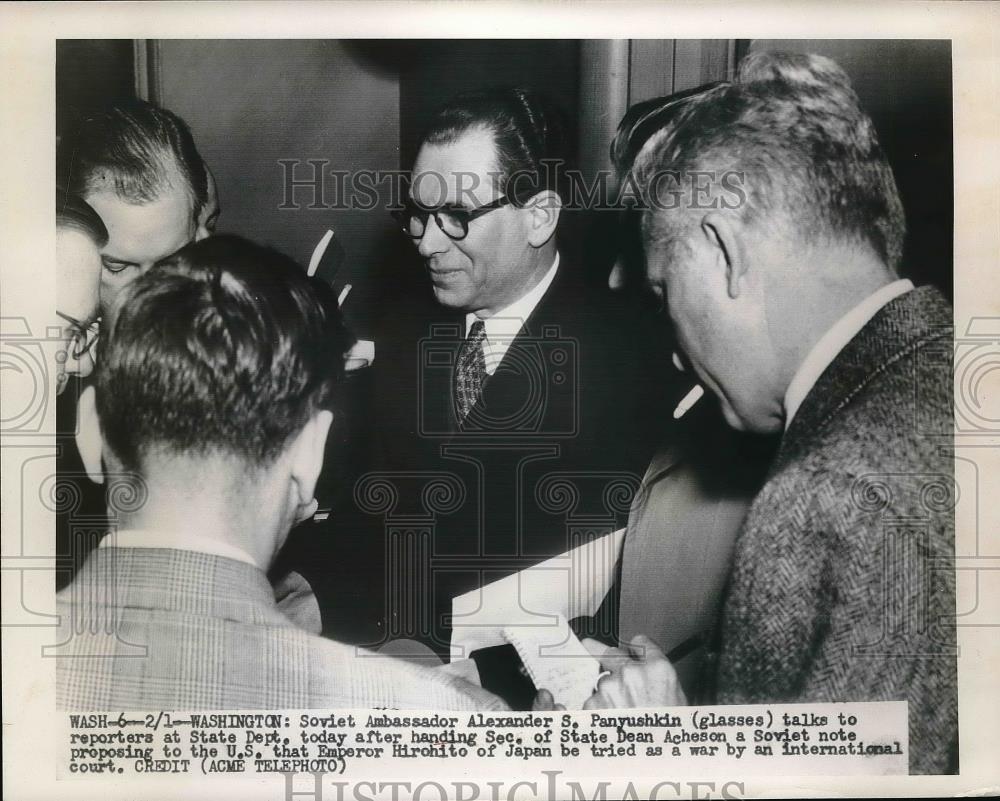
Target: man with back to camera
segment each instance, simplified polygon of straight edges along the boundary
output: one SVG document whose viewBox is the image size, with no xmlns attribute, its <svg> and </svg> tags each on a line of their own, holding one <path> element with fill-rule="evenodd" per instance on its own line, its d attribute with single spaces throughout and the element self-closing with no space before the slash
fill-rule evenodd
<svg viewBox="0 0 1000 801">
<path fill-rule="evenodd" d="M 227 235 L 192 244 L 130 285 L 111 332 L 101 338 L 95 383 L 81 395 L 81 426 L 96 431 L 98 448 L 83 448 L 84 462 L 95 477 L 113 473 L 132 502 L 119 505 L 120 529 L 104 539 L 57 601 L 63 631 L 57 671 L 57 697 L 60 708 L 127 709 L 354 708 L 383 707 L 480 709 L 503 707 L 499 699 L 462 681 L 416 665 L 392 662 L 300 630 L 279 612 L 265 573 L 286 540 L 290 527 L 315 511 L 313 492 L 322 464 L 335 393 L 344 373 L 339 355 L 351 344 L 335 304 L 321 300 L 302 269 L 282 254 Z"/>
<path fill-rule="evenodd" d="M 110 235 L 102 251 L 101 310 L 103 319 L 110 320 L 121 292 L 132 280 L 191 241 L 205 237 L 213 230 L 218 206 L 213 177 L 198 152 L 187 124 L 174 113 L 142 100 L 115 103 L 84 118 L 59 146 L 58 169 L 69 190 L 86 200 L 102 218 Z"/>
<path fill-rule="evenodd" d="M 390 312 L 386 333 L 377 340 L 375 413 L 382 447 L 375 471 L 390 476 L 398 488 L 402 510 L 411 477 L 432 473 L 458 476 L 462 486 L 459 507 L 435 511 L 429 580 L 414 589 L 410 630 L 386 635 L 397 611 L 389 606 L 373 610 L 371 632 L 385 640 L 415 639 L 441 655 L 447 654 L 451 627 L 446 619 L 453 597 L 578 545 L 568 531 L 567 518 L 575 514 L 599 518 L 606 532 L 619 526 L 629 503 L 609 501 L 605 488 L 617 482 L 632 491 L 657 439 L 666 403 L 659 394 L 664 371 L 640 362 L 636 352 L 634 321 L 615 307 L 613 299 L 586 286 L 577 271 L 560 253 L 556 237 L 563 202 L 558 179 L 566 170 L 563 133 L 551 108 L 529 91 L 497 89 L 461 96 L 444 105 L 430 120 L 412 170 L 408 200 L 396 219 L 423 261 L 434 300 L 424 310 L 412 295 Z M 353 572 L 367 588 L 384 586 L 392 555 L 380 552 Z M 561 476 L 573 485 L 582 502 L 574 509 L 558 508 L 553 481 Z M 519 681 L 509 673 L 495 681 L 481 653 L 478 666 L 488 687 Z M 374 549 L 385 536 L 377 510 L 367 517 L 379 529 L 368 538 Z"/>
<path fill-rule="evenodd" d="M 736 79 L 693 98 L 644 143 L 631 170 L 647 193 L 642 225 L 648 283 L 667 308 L 687 357 L 700 378 L 717 396 L 732 427 L 755 432 L 783 431 L 778 455 L 738 537 L 719 634 L 716 694 L 719 703 L 908 701 L 910 772 L 949 773 L 957 770 L 957 724 L 954 573 L 954 467 L 948 448 L 952 440 L 952 313 L 940 292 L 899 278 L 905 223 L 892 172 L 845 73 L 828 58 L 759 52 L 743 61 Z M 652 640 L 639 635 L 628 648 L 605 655 L 612 674 L 601 680 L 588 708 L 683 704 L 685 700 L 673 668 Z M 741 204 L 721 203 L 720 176 L 742 174 L 747 200 Z M 707 171 L 715 175 L 707 190 L 693 184 Z M 681 176 L 680 184 L 657 179 L 667 170 Z"/>
</svg>

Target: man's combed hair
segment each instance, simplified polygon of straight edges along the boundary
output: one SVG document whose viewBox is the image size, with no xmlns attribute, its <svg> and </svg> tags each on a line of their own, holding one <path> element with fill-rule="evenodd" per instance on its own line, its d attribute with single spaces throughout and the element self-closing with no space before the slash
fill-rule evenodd
<svg viewBox="0 0 1000 801">
<path fill-rule="evenodd" d="M 145 455 L 236 455 L 253 465 L 270 463 L 318 409 L 329 408 L 343 373 L 343 355 L 352 343 L 331 292 L 321 293 L 299 265 L 281 254 L 234 236 L 217 236 L 189 245 L 129 286 L 129 301 L 123 305 L 109 336 L 101 338 L 96 384 L 98 411 L 106 441 L 125 467 L 141 473 Z"/>
<path fill-rule="evenodd" d="M 526 90 L 514 88 L 496 88 L 459 95 L 438 110 L 421 138 L 422 142 L 433 144 L 449 144 L 471 130 L 482 129 L 492 133 L 497 153 L 498 190 L 505 193 L 511 192 L 515 203 L 521 204 L 540 191 L 548 189 L 558 192 L 566 169 L 566 150 L 565 125 L 554 105 L 541 96 Z"/>
<path fill-rule="evenodd" d="M 703 171 L 740 173 L 747 199 L 740 211 L 748 222 L 788 219 L 807 242 L 828 239 L 866 244 L 892 269 L 899 269 L 906 223 L 895 181 L 869 117 L 864 112 L 845 72 L 831 59 L 815 55 L 762 52 L 751 54 L 741 62 L 735 81 L 713 86 L 677 105 L 657 131 L 644 130 L 645 142 L 617 142 L 617 151 L 636 153 L 631 169 L 638 186 L 650 186 L 659 172 L 674 171 L 683 176 Z M 678 216 L 648 214 L 647 223 L 654 219 Z M 632 126 L 619 135 L 628 136 L 636 129 Z"/>
<path fill-rule="evenodd" d="M 94 191 L 108 189 L 129 203 L 140 204 L 156 200 L 180 178 L 190 193 L 195 216 L 207 200 L 207 182 L 205 166 L 186 123 L 174 113 L 144 101 L 136 100 L 114 104 L 83 119 L 60 145 L 57 168 L 60 178 L 71 192 L 83 197 Z"/>
</svg>

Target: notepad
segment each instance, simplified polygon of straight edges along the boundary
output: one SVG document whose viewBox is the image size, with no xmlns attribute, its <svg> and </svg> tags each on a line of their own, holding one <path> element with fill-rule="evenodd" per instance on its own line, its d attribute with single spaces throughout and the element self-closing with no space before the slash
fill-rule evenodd
<svg viewBox="0 0 1000 801">
<path fill-rule="evenodd" d="M 504 639 L 514 646 L 537 690 L 548 689 L 556 702 L 570 709 L 581 709 L 593 692 L 601 671 L 600 664 L 586 649 L 570 628 L 566 619 L 559 613 L 551 625 L 539 626 L 510 626 L 503 629 Z"/>
</svg>

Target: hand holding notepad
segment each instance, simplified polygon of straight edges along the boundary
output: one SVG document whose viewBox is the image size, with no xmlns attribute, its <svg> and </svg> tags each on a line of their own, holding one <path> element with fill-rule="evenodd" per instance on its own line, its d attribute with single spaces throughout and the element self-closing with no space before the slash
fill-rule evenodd
<svg viewBox="0 0 1000 801">
<path fill-rule="evenodd" d="M 592 694 L 601 671 L 600 664 L 587 650 L 569 627 L 568 623 L 562 615 L 558 615 L 552 626 L 511 626 L 503 629 L 504 638 L 515 647 L 536 689 L 545 689 L 551 693 L 556 703 L 563 705 L 567 709 L 580 709 Z"/>
<path fill-rule="evenodd" d="M 453 599 L 451 657 L 453 661 L 464 659 L 475 651 L 508 643 L 514 646 L 536 688 L 550 691 L 556 702 L 570 709 L 580 709 L 593 692 L 601 670 L 598 660 L 593 657 L 568 626 L 567 619 L 594 615 L 611 587 L 615 565 L 620 556 L 625 530 L 621 529 L 582 544 L 570 551 L 484 585 Z"/>
</svg>

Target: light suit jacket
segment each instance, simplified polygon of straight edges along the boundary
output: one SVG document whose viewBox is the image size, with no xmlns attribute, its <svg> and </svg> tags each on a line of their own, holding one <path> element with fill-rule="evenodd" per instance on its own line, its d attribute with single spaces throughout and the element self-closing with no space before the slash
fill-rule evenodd
<svg viewBox="0 0 1000 801">
<path fill-rule="evenodd" d="M 277 610 L 272 589 L 264 573 L 252 565 L 218 556 L 173 549 L 112 547 L 95 549 L 72 583 L 56 596 L 62 627 L 57 665 L 57 703 L 62 709 L 141 710 L 292 708 L 367 708 L 374 707 L 469 710 L 506 708 L 500 699 L 462 680 L 433 669 L 382 657 L 302 631 Z"/>
<path fill-rule="evenodd" d="M 710 694 L 714 652 L 706 648 L 717 625 L 725 584 L 731 568 L 734 542 L 754 496 L 760 488 L 777 442 L 772 438 L 765 439 L 735 432 L 724 422 L 713 400 L 706 399 L 685 416 L 664 446 L 654 455 L 630 510 L 619 573 L 618 635 L 626 643 L 636 634 L 647 634 L 672 659 L 689 702 L 698 703 Z"/>
</svg>

